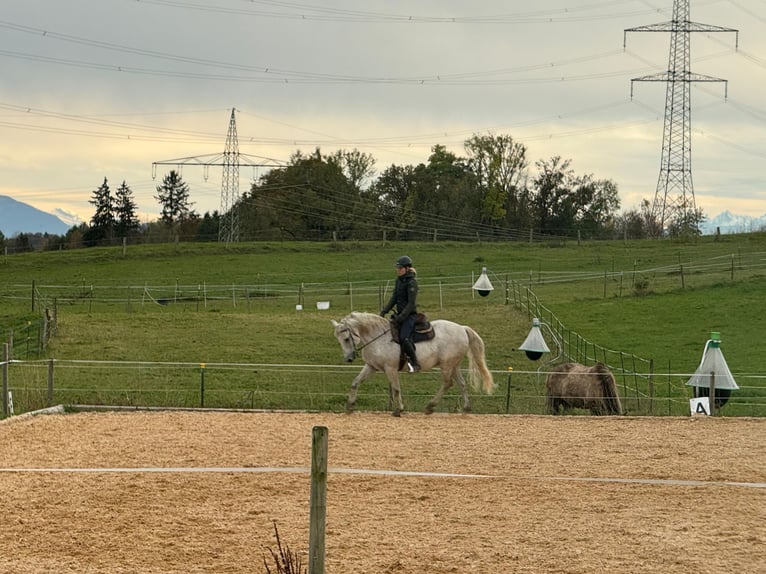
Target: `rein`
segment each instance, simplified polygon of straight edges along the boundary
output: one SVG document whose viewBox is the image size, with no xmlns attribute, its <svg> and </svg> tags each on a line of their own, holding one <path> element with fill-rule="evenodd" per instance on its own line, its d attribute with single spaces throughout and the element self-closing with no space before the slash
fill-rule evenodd
<svg viewBox="0 0 766 574">
<path fill-rule="evenodd" d="M 386 335 L 386 334 L 392 332 L 390 327 L 384 330 L 384 331 L 367 342 L 359 346 L 354 345 L 355 351 L 358 352 L 365 348 L 367 346 Z M 351 334 L 354 335 L 353 331 L 350 329 L 348 329 Z M 357 334 L 356 336 L 360 338 L 361 342 L 361 337 Z"/>
</svg>

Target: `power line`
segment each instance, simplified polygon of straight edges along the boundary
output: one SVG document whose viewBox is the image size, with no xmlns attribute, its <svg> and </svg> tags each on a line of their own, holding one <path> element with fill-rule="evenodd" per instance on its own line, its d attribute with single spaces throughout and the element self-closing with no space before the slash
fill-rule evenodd
<svg viewBox="0 0 766 574">
<path fill-rule="evenodd" d="M 481 16 L 452 15 L 448 16 L 407 14 L 402 14 L 343 9 L 293 2 L 266 0 L 242 0 L 241 4 L 247 4 L 249 8 L 216 7 L 196 2 L 177 0 L 142 0 L 141 4 L 162 6 L 213 13 L 292 20 L 307 22 L 376 23 L 380 24 L 423 25 L 445 24 L 450 25 L 546 24 L 559 23 L 576 23 L 584 21 L 601 20 L 638 16 L 657 12 L 651 8 L 621 12 L 612 11 L 614 7 L 623 4 L 632 4 L 634 0 L 620 0 L 596 2 L 582 6 Z M 276 8 L 271 10 L 254 9 L 253 5 L 262 5 Z M 603 13 L 593 13 L 605 8 L 609 11 Z"/>
</svg>

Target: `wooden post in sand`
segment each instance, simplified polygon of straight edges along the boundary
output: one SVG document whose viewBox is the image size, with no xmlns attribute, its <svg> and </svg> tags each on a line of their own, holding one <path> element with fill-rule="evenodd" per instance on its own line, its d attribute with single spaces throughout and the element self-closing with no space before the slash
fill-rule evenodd
<svg viewBox="0 0 766 574">
<path fill-rule="evenodd" d="M 325 535 L 326 501 L 327 463 L 328 431 L 327 427 L 313 427 L 312 440 L 312 454 L 310 504 L 309 558 L 308 574 L 325 574 Z"/>
<path fill-rule="evenodd" d="M 8 343 L 3 343 L 2 366 L 2 416 L 7 418 L 9 409 L 8 398 L 8 374 L 9 352 L 9 347 Z"/>
</svg>

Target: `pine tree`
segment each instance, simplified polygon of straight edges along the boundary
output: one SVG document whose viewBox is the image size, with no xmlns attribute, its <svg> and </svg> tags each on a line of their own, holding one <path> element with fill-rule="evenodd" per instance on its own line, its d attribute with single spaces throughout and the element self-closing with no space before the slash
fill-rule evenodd
<svg viewBox="0 0 766 574">
<path fill-rule="evenodd" d="M 137 205 L 134 199 L 132 191 L 124 180 L 121 185 L 115 193 L 115 199 L 114 212 L 116 221 L 115 230 L 118 236 L 123 237 L 129 236 L 139 228 L 140 223 L 136 213 Z"/>
<path fill-rule="evenodd" d="M 94 190 L 92 199 L 88 202 L 95 206 L 95 212 L 91 220 L 91 227 L 90 239 L 94 241 L 105 239 L 110 239 L 113 237 L 115 218 L 113 200 L 106 176 L 102 185 L 96 190 Z"/>
<path fill-rule="evenodd" d="M 191 208 L 192 203 L 189 200 L 189 189 L 187 184 L 183 181 L 178 172 L 172 170 L 163 179 L 162 184 L 156 188 L 158 195 L 155 196 L 162 208 L 160 220 L 169 227 L 175 228 L 181 223 L 190 219 L 196 218 L 196 214 Z"/>
</svg>

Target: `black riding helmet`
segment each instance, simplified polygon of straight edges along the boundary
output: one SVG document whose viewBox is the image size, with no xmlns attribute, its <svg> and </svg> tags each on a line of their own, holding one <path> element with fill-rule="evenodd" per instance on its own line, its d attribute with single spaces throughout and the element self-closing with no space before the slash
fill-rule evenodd
<svg viewBox="0 0 766 574">
<path fill-rule="evenodd" d="M 396 267 L 411 267 L 412 265 L 412 261 L 410 257 L 405 255 L 400 257 L 399 257 L 395 263 Z"/>
</svg>

